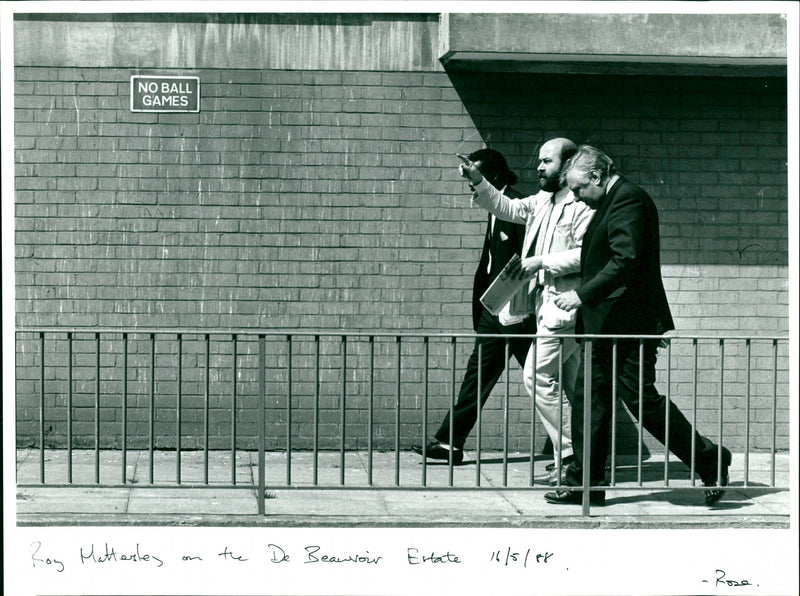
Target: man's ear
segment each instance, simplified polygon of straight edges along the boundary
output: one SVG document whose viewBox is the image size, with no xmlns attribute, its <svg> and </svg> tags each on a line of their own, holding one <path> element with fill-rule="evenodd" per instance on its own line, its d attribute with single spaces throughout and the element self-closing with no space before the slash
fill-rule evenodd
<svg viewBox="0 0 800 596">
<path fill-rule="evenodd" d="M 602 185 L 602 178 L 599 173 L 595 169 L 590 172 L 591 181 L 594 185 L 598 186 L 598 187 Z"/>
</svg>

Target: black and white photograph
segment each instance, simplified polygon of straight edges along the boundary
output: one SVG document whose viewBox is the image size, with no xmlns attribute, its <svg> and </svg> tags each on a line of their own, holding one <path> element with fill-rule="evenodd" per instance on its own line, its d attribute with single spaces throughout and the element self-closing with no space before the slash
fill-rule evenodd
<svg viewBox="0 0 800 596">
<path fill-rule="evenodd" d="M 11 2 L 1 1 L 4 594 L 252 595 L 798 594 L 797 470 L 798 326 L 798 2 Z"/>
</svg>

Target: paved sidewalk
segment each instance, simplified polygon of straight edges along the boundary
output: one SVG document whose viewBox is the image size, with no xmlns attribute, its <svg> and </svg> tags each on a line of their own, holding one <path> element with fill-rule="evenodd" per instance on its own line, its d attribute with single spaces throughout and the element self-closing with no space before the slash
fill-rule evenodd
<svg viewBox="0 0 800 596">
<path fill-rule="evenodd" d="M 469 452 L 464 465 L 453 468 L 451 489 L 449 466 L 436 462 L 423 467 L 420 456 L 410 452 L 373 453 L 371 465 L 367 452 L 347 452 L 343 474 L 339 452 L 319 453 L 317 483 L 314 488 L 312 453 L 293 452 L 290 467 L 285 453 L 268 453 L 266 460 L 267 487 L 266 515 L 258 515 L 256 495 L 257 453 L 239 451 L 233 464 L 229 452 L 211 452 L 206 486 L 203 452 L 183 452 L 181 459 L 181 486 L 176 485 L 177 463 L 175 451 L 154 453 L 154 485 L 150 484 L 149 452 L 128 452 L 123 486 L 121 452 L 101 451 L 99 464 L 92 449 L 72 451 L 72 485 L 67 487 L 67 451 L 47 451 L 45 459 L 46 483 L 60 486 L 29 486 L 39 483 L 39 450 L 17 450 L 17 524 L 21 525 L 150 525 L 408 527 L 673 527 L 789 528 L 790 492 L 772 487 L 772 457 L 768 454 L 750 454 L 746 487 L 743 454 L 734 454 L 729 491 L 717 507 L 705 507 L 700 482 L 692 489 L 686 467 L 678 461 L 669 461 L 669 486 L 664 489 L 664 460 L 656 455 L 643 462 L 641 485 L 635 463 L 624 459 L 618 462 L 614 488 L 607 492 L 605 507 L 592 507 L 590 517 L 582 517 L 580 505 L 557 506 L 545 503 L 543 493 L 551 489 L 546 483 L 546 458 L 536 458 L 533 472 L 534 486 L 530 488 L 531 472 L 528 454 L 510 453 L 505 464 L 502 453 L 482 453 L 480 467 Z M 789 454 L 776 455 L 774 487 L 789 486 Z M 103 484 L 118 485 L 106 488 L 94 486 L 96 469 Z M 231 488 L 231 473 L 236 475 L 236 486 Z"/>
</svg>

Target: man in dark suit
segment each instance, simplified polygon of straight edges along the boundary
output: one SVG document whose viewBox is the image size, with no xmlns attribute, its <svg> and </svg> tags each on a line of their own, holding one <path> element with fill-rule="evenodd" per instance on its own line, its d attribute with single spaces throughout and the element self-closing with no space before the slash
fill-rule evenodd
<svg viewBox="0 0 800 596">
<path fill-rule="evenodd" d="M 607 335 L 660 335 L 674 327 L 661 276 L 658 214 L 652 199 L 644 190 L 616 174 L 613 162 L 606 154 L 591 146 L 582 146 L 562 171 L 562 179 L 577 199 L 597 210 L 585 234 L 581 251 L 581 285 L 575 290 L 563 293 L 555 299 L 559 307 L 566 310 L 579 309 L 575 333 Z M 590 440 L 591 460 L 588 464 L 591 486 L 605 485 L 605 463 L 608 451 L 613 382 L 616 381 L 618 395 L 635 417 L 639 416 L 640 340 L 622 339 L 617 341 L 616 379 L 612 378 L 613 364 L 613 341 L 594 340 L 591 374 L 592 399 L 590 437 L 583 437 L 583 389 L 585 381 L 582 366 L 579 372 L 572 408 L 572 431 L 574 459 L 567 471 L 567 485 L 580 486 L 582 482 L 584 440 Z M 642 379 L 643 427 L 662 443 L 666 440 L 665 415 L 669 409 L 669 449 L 689 467 L 694 460 L 696 471 L 706 486 L 705 503 L 712 506 L 724 495 L 732 455 L 728 449 L 719 447 L 695 431 L 680 410 L 655 389 L 656 354 L 660 339 L 643 340 Z M 548 502 L 559 504 L 581 503 L 581 493 L 573 490 L 561 490 L 544 495 Z M 605 492 L 592 491 L 591 503 L 604 505 Z"/>
<path fill-rule="evenodd" d="M 506 222 L 489 215 L 485 239 L 478 267 L 474 277 L 472 304 L 473 326 L 478 336 L 468 362 L 457 400 L 453 410 L 453 433 L 450 437 L 450 416 L 448 412 L 435 435 L 425 446 L 415 445 L 411 449 L 428 458 L 451 461 L 456 465 L 462 464 L 464 444 L 477 419 L 478 395 L 478 349 L 481 345 L 481 370 L 480 407 L 484 405 L 496 383 L 506 368 L 505 339 L 480 337 L 489 334 L 519 334 L 521 338 L 509 340 L 509 351 L 523 368 L 531 342 L 531 336 L 535 331 L 532 318 L 511 320 L 509 325 L 502 324 L 497 316 L 493 315 L 483 307 L 479 299 L 514 254 L 520 254 L 526 226 Z M 510 170 L 504 157 L 498 152 L 489 148 L 476 151 L 468 156 L 482 174 L 493 186 L 511 198 L 522 198 L 521 194 L 510 188 L 517 180 L 516 174 Z"/>
</svg>

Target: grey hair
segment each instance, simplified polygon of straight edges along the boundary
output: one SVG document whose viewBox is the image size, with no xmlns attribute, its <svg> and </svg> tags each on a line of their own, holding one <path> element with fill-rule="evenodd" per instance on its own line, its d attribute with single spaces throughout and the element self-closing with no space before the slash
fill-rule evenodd
<svg viewBox="0 0 800 596">
<path fill-rule="evenodd" d="M 578 149 L 576 154 L 567 161 L 562 170 L 560 177 L 562 187 L 566 182 L 566 175 L 573 170 L 582 174 L 587 177 L 590 172 L 596 172 L 601 175 L 604 179 L 609 177 L 616 172 L 616 168 L 612 159 L 606 154 L 597 148 L 590 145 L 581 145 Z"/>
</svg>

